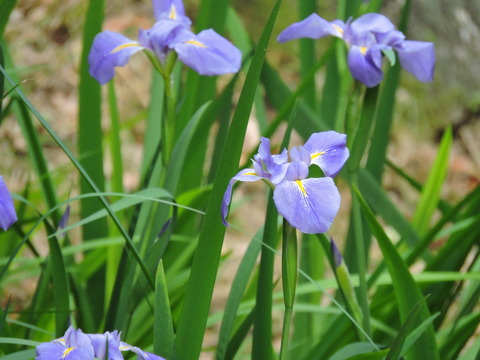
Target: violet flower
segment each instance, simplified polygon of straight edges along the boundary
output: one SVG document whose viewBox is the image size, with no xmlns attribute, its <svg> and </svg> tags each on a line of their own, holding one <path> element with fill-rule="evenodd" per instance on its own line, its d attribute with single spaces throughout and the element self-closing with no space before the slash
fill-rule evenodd
<svg viewBox="0 0 480 360">
<path fill-rule="evenodd" d="M 336 176 L 343 166 L 350 154 L 346 146 L 346 135 L 330 131 L 313 134 L 303 146 L 292 148 L 289 153 L 292 161 L 288 164 L 286 149 L 279 155 L 270 155 L 269 139 L 262 138 L 258 154 L 253 158 L 254 168 L 241 170 L 230 182 L 224 194 L 221 211 L 224 224 L 228 226 L 226 218 L 231 197 L 233 184 L 237 181 L 251 181 L 262 180 L 268 183 L 273 189 L 273 199 L 279 213 L 294 227 L 305 233 L 324 233 L 329 229 L 339 209 L 340 203 L 340 195 L 331 177 Z M 320 178 L 308 178 L 309 167 L 312 163 L 319 166 L 327 177 Z"/>
<path fill-rule="evenodd" d="M 423 82 L 428 82 L 433 80 L 435 61 L 434 43 L 426 42 L 405 40 L 405 35 L 396 29 L 391 21 L 383 15 L 375 13 L 367 13 L 354 20 L 349 19 L 346 24 L 340 20 L 328 21 L 313 13 L 305 19 L 286 28 L 277 38 L 280 43 L 303 37 L 318 39 L 330 35 L 343 39 L 349 49 L 348 58 L 348 66 L 353 77 L 363 83 L 368 87 L 373 87 L 379 84 L 383 79 L 382 62 L 383 54 L 387 51 L 395 50 L 403 68 L 414 75 L 417 79 Z"/>
<path fill-rule="evenodd" d="M 181 61 L 201 75 L 211 76 L 238 72 L 241 65 L 241 52 L 227 40 L 211 29 L 205 30 L 196 35 L 190 31 L 191 20 L 186 16 L 181 0 L 153 0 L 153 8 L 156 21 L 152 28 L 145 30 L 140 29 L 138 42 L 111 31 L 103 31 L 95 37 L 88 59 L 90 75 L 103 85 L 113 78 L 115 66 L 125 66 L 131 56 L 137 52 L 143 50 L 157 58 L 161 65 L 165 65 L 166 57 L 170 52 L 175 51 Z"/>
<path fill-rule="evenodd" d="M 88 336 L 83 333 L 81 329 L 76 330 L 72 327 L 69 327 L 64 336 L 51 342 L 43 343 L 37 346 L 36 351 L 36 360 L 50 360 L 54 359 L 71 360 L 87 360 L 94 359 L 94 349 Z"/>
<path fill-rule="evenodd" d="M 10 193 L 8 189 L 3 180 L 3 176 L 0 176 L 0 226 L 3 230 L 7 230 L 11 226 L 17 221 L 17 218 L 12 198 Z"/>
<path fill-rule="evenodd" d="M 40 344 L 36 349 L 36 360 L 92 360 L 96 359 L 105 360 L 108 346 L 108 360 L 124 360 L 122 352 L 127 351 L 131 351 L 137 354 L 137 360 L 166 360 L 158 355 L 146 352 L 138 348 L 120 341 L 120 332 L 116 331 L 99 334 L 84 334 L 81 329 L 76 330 L 70 326 L 63 337 L 49 342 Z"/>
</svg>

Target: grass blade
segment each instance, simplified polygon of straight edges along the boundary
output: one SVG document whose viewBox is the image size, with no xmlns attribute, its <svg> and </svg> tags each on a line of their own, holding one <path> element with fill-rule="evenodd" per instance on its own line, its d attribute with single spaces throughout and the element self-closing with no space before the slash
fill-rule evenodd
<svg viewBox="0 0 480 360">
<path fill-rule="evenodd" d="M 17 0 L 3 0 L 0 4 L 0 39 L 1 37 L 2 39 L 5 28 L 8 23 L 9 17 L 16 5 Z M 4 92 L 0 92 L 1 95 Z"/>
<path fill-rule="evenodd" d="M 216 360 L 225 360 L 227 351 L 229 345 L 238 309 L 249 280 L 252 273 L 259 253 L 262 246 L 262 242 L 253 239 L 246 251 L 241 263 L 238 268 L 236 275 L 232 283 L 231 289 L 225 308 L 222 323 L 219 334 L 219 338 L 217 346 Z M 264 234 L 257 234 L 254 238 L 262 236 Z"/>
<path fill-rule="evenodd" d="M 442 139 L 437 156 L 430 172 L 427 180 L 422 190 L 421 196 L 412 220 L 412 225 L 420 235 L 425 235 L 428 229 L 432 216 L 438 205 L 441 189 L 447 174 L 450 149 L 452 144 L 452 133 L 450 127 L 445 133 Z"/>
<path fill-rule="evenodd" d="M 364 215 L 381 249 L 391 277 L 400 314 L 402 320 L 406 321 L 410 312 L 423 298 L 421 291 L 413 278 L 401 257 L 377 220 L 357 188 L 354 187 L 356 195 L 359 201 Z M 435 340 L 433 328 L 431 325 L 420 338 L 412 347 L 409 353 L 410 359 L 439 359 L 439 355 Z M 418 316 L 413 325 L 418 326 L 421 322 L 430 317 L 429 311 L 425 303 L 421 303 L 421 308 Z"/>
<path fill-rule="evenodd" d="M 80 68 L 79 99 L 78 142 L 78 154 L 81 164 L 100 191 L 104 191 L 103 152 L 102 140 L 103 136 L 101 125 L 101 86 L 89 73 L 88 57 L 94 36 L 101 31 L 104 13 L 104 0 L 90 0 L 84 25 L 83 46 Z M 105 267 L 103 267 L 88 281 L 88 290 L 91 303 L 105 304 Z M 108 236 L 108 229 L 106 219 L 102 219 L 97 222 L 89 224 L 83 227 L 83 239 L 87 241 L 95 238 Z M 101 209 L 103 205 L 96 199 L 84 199 L 81 203 L 81 216 L 85 217 Z M 80 190 L 82 194 L 90 192 L 91 188 L 86 179 L 80 179 Z M 95 319 L 102 320 L 104 306 L 97 306 L 95 312 Z"/>
<path fill-rule="evenodd" d="M 212 293 L 218 266 L 225 228 L 221 221 L 220 211 L 223 194 L 230 179 L 235 173 L 241 153 L 243 140 L 254 99 L 256 90 L 269 41 L 281 1 L 277 0 L 269 20 L 260 39 L 252 60 L 238 103 L 227 138 L 216 179 L 213 185 L 212 193 L 200 233 L 197 250 L 193 261 L 191 273 L 185 297 L 175 345 L 177 358 L 184 360 L 196 360 L 199 356 Z"/>
</svg>

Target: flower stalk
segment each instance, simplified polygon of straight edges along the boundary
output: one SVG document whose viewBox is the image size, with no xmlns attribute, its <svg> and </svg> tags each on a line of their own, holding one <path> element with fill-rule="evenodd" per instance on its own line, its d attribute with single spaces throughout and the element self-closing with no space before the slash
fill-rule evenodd
<svg viewBox="0 0 480 360">
<path fill-rule="evenodd" d="M 283 224 L 282 262 L 282 280 L 285 311 L 283 323 L 281 347 L 279 359 L 283 360 L 287 358 L 290 328 L 296 292 L 298 260 L 298 249 L 296 229 L 284 219 Z"/>
</svg>

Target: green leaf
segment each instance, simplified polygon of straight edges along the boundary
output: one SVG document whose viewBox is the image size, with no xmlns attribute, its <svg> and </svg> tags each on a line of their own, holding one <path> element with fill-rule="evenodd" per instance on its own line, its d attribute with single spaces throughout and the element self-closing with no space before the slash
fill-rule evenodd
<svg viewBox="0 0 480 360">
<path fill-rule="evenodd" d="M 100 191 L 104 190 L 105 176 L 103 170 L 103 134 L 101 124 L 101 90 L 100 85 L 89 73 L 88 55 L 94 38 L 102 29 L 104 6 L 104 0 L 90 0 L 85 21 L 82 43 L 83 47 L 80 66 L 79 99 L 79 113 L 77 138 L 78 142 L 78 154 L 80 162 Z M 105 267 L 103 267 L 88 281 L 88 293 L 91 303 L 105 304 Z M 83 239 L 87 241 L 99 237 L 108 236 L 108 229 L 106 219 L 102 219 L 97 222 L 88 224 L 83 227 Z M 81 203 L 81 216 L 85 217 L 103 208 L 102 203 L 96 199 L 84 199 Z M 80 190 L 82 194 L 90 192 L 91 188 L 86 179 L 80 178 Z M 99 322 L 103 317 L 104 305 L 94 307 L 95 319 Z"/>
<path fill-rule="evenodd" d="M 401 356 L 405 356 L 405 355 L 422 334 L 423 332 L 427 330 L 427 329 L 439 315 L 439 313 L 435 313 L 437 314 L 434 314 L 424 321 L 408 335 L 401 350 Z"/>
<path fill-rule="evenodd" d="M 200 233 L 197 250 L 193 261 L 191 273 L 186 292 L 175 344 L 177 358 L 184 360 L 196 360 L 199 356 L 215 280 L 218 267 L 225 228 L 221 221 L 220 211 L 223 195 L 229 181 L 234 176 L 242 149 L 242 145 L 254 98 L 269 41 L 281 0 L 277 0 L 269 20 L 260 39 L 252 60 L 238 103 L 226 141 L 217 176 L 214 182 L 211 196 Z"/>
<path fill-rule="evenodd" d="M 396 58 L 395 53 L 393 49 L 382 49 L 382 52 L 388 60 L 390 64 L 391 68 L 392 67 L 394 66 L 396 62 Z"/>
<path fill-rule="evenodd" d="M 412 221 L 412 225 L 420 235 L 425 235 L 429 227 L 432 216 L 438 205 L 439 200 L 442 187 L 447 174 L 448 168 L 449 155 L 452 142 L 452 133 L 450 127 L 445 133 L 442 139 L 437 156 L 431 169 L 427 180 L 422 190 L 421 196 L 418 202 Z"/>
<path fill-rule="evenodd" d="M 392 279 L 394 291 L 402 321 L 406 321 L 410 312 L 423 298 L 422 294 L 401 257 L 381 226 L 376 219 L 375 216 L 356 187 L 354 185 L 355 193 L 360 203 L 361 208 L 373 234 L 376 238 L 382 252 L 388 269 Z M 439 355 L 434 335 L 433 327 L 430 326 L 420 338 L 412 347 L 409 353 L 410 359 L 439 359 Z M 429 311 L 425 303 L 422 303 L 419 315 L 414 322 L 413 326 L 418 326 L 421 322 L 430 317 Z"/>
<path fill-rule="evenodd" d="M 174 331 L 167 286 L 165 276 L 163 265 L 163 263 L 160 259 L 157 270 L 156 279 L 155 298 L 154 317 L 153 333 L 154 331 L 154 347 L 155 353 L 169 359 L 173 357 L 175 336 Z"/>
<path fill-rule="evenodd" d="M 401 355 L 402 350 L 408 334 L 412 326 L 414 321 L 418 314 L 420 310 L 420 305 L 424 303 L 425 299 L 423 299 L 418 303 L 417 303 L 410 313 L 405 321 L 402 325 L 399 331 L 392 344 L 387 356 L 385 360 L 398 360 Z"/>
<path fill-rule="evenodd" d="M 250 243 L 245 253 L 239 266 L 232 284 L 225 308 L 221 327 L 219 333 L 219 339 L 217 343 L 217 347 L 216 360 L 224 360 L 225 358 L 232 334 L 235 320 L 237 316 L 238 309 L 250 278 L 255 266 L 257 258 L 262 246 L 262 242 L 255 239 L 255 238 L 263 236 L 263 228 Z"/>
<path fill-rule="evenodd" d="M 354 356 L 374 351 L 376 349 L 370 343 L 364 342 L 359 342 L 355 343 L 351 343 L 347 345 L 338 351 L 327 360 L 345 360 L 350 359 Z"/>
<path fill-rule="evenodd" d="M 16 5 L 17 0 L 3 0 L 0 4 L 0 39 L 1 37 L 2 39 L 5 28 L 8 23 L 9 17 Z M 0 92 L 0 95 L 4 93 Z"/>
<path fill-rule="evenodd" d="M 3 356 L 2 359 L 3 360 L 30 360 L 35 357 L 35 350 L 31 349 L 27 350 L 23 350 L 18 352 Z"/>
</svg>

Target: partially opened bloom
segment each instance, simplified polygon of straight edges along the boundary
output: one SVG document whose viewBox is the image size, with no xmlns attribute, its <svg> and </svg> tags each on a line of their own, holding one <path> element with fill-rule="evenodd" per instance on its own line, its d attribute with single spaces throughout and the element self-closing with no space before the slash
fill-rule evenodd
<svg viewBox="0 0 480 360">
<path fill-rule="evenodd" d="M 163 65 L 170 51 L 175 51 L 182 62 L 202 75 L 210 76 L 238 72 L 241 64 L 241 53 L 234 45 L 211 29 L 203 31 L 196 35 L 190 31 L 191 20 L 186 16 L 181 0 L 153 0 L 154 15 L 157 21 L 150 29 L 140 30 L 138 41 L 132 40 L 122 35 L 109 31 L 104 31 L 96 36 L 88 58 L 90 67 L 90 74 L 103 85 L 112 79 L 114 75 L 114 67 L 119 66 L 124 66 L 132 55 L 142 50 L 152 53 Z"/>
<path fill-rule="evenodd" d="M 40 344 L 36 349 L 36 360 L 51 360 L 55 359 L 76 360 L 87 360 L 94 359 L 94 350 L 89 337 L 83 333 L 81 329 L 76 330 L 72 327 L 69 327 L 65 334 L 62 338 L 57 339 L 50 342 Z"/>
<path fill-rule="evenodd" d="M 269 140 L 264 138 L 259 148 L 259 153 L 253 158 L 254 168 L 241 170 L 230 182 L 224 195 L 221 212 L 224 224 L 228 225 L 225 219 L 227 215 L 233 184 L 237 181 L 249 181 L 264 180 L 274 188 L 273 199 L 279 213 L 294 227 L 305 233 L 324 233 L 329 229 L 339 209 L 340 203 L 340 195 L 333 181 L 332 177 L 338 174 L 349 156 L 349 152 L 346 146 L 346 135 L 331 131 L 313 134 L 304 145 L 292 148 L 289 153 L 291 161 L 289 163 L 285 149 L 280 155 L 270 155 Z M 318 165 L 327 177 L 320 178 L 308 178 L 310 164 Z"/>
<path fill-rule="evenodd" d="M 6 230 L 17 221 L 17 218 L 12 198 L 10 193 L 8 189 L 3 180 L 3 176 L 0 176 L 0 228 Z"/>
<path fill-rule="evenodd" d="M 224 195 L 221 208 L 222 218 L 224 225 L 228 226 L 226 219 L 228 212 L 228 207 L 231 199 L 233 186 L 237 181 L 251 182 L 263 179 L 274 185 L 283 180 L 288 166 L 288 156 L 286 148 L 280 155 L 271 155 L 270 146 L 270 139 L 261 137 L 261 143 L 258 150 L 258 154 L 254 156 L 253 163 L 253 168 L 248 168 L 242 170 L 230 180 Z"/>
<path fill-rule="evenodd" d="M 391 21 L 383 15 L 374 13 L 367 13 L 354 20 L 349 19 L 346 24 L 342 20 L 327 21 L 316 14 L 312 14 L 302 21 L 293 24 L 284 30 L 277 39 L 280 43 L 303 37 L 318 39 L 330 35 L 343 39 L 349 48 L 348 59 L 348 65 L 353 77 L 369 87 L 377 86 L 383 78 L 382 63 L 383 53 L 386 51 L 395 50 L 404 69 L 411 73 L 419 80 L 425 82 L 432 81 L 435 64 L 435 55 L 433 43 L 427 42 L 405 40 L 404 34 L 397 30 Z"/>
</svg>

